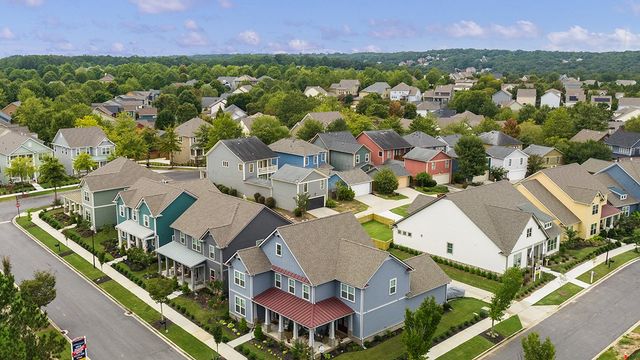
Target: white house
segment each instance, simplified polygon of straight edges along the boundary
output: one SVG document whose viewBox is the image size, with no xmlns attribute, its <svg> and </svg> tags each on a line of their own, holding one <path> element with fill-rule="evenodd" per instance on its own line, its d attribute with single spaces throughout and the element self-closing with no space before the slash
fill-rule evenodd
<svg viewBox="0 0 640 360">
<path fill-rule="evenodd" d="M 304 95 L 308 97 L 310 97 L 327 96 L 328 94 L 326 90 L 319 86 L 307 86 L 304 91 Z"/>
<path fill-rule="evenodd" d="M 556 108 L 560 107 L 562 92 L 556 89 L 549 89 L 542 95 L 540 105 L 541 107 L 545 105 L 551 108 Z"/>
<path fill-rule="evenodd" d="M 560 230 L 551 217 L 541 212 L 511 185 L 505 181 L 473 188 L 436 198 L 420 194 L 408 208 L 409 216 L 395 223 L 393 231 L 393 240 L 395 244 L 405 246 L 447 259 L 502 274 L 509 267 L 525 268 L 540 260 L 545 256 L 558 251 Z"/>
<path fill-rule="evenodd" d="M 496 167 L 505 169 L 507 172 L 506 177 L 509 181 L 514 182 L 524 179 L 526 174 L 529 156 L 521 150 L 512 147 L 498 146 L 491 146 L 485 151 L 489 157 L 489 164 L 490 168 Z"/>
<path fill-rule="evenodd" d="M 640 116 L 640 108 L 630 107 L 625 107 L 627 108 L 616 110 L 618 111 L 614 112 L 613 121 L 621 122 L 625 122 L 635 117 Z"/>
<path fill-rule="evenodd" d="M 418 101 L 422 98 L 422 94 L 420 90 L 416 87 L 408 85 L 402 82 L 392 88 L 391 88 L 389 96 L 390 100 L 405 100 L 410 102 L 414 102 Z"/>
<path fill-rule="evenodd" d="M 54 152 L 54 156 L 59 159 L 64 166 L 67 174 L 71 175 L 75 174 L 73 163 L 80 153 L 88 153 L 98 168 L 106 164 L 110 155 L 115 152 L 115 144 L 111 141 L 100 127 L 92 126 L 93 127 L 59 129 L 53 139 L 51 144 Z"/>
</svg>

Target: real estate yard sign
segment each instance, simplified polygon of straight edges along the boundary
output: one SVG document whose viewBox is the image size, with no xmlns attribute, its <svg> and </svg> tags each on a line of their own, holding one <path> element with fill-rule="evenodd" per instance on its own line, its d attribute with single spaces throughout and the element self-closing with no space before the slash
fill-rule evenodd
<svg viewBox="0 0 640 360">
<path fill-rule="evenodd" d="M 87 359 L 87 352 L 86 337 L 82 336 L 84 337 L 78 337 L 72 340 L 72 348 L 71 346 L 72 358 L 74 360 L 83 360 Z"/>
</svg>

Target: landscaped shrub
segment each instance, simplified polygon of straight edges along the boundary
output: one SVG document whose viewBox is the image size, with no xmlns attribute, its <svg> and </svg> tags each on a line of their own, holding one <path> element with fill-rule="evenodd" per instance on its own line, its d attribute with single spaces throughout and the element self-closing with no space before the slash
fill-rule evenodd
<svg viewBox="0 0 640 360">
<path fill-rule="evenodd" d="M 254 338 L 258 341 L 263 341 L 265 338 L 265 336 L 262 330 L 262 326 L 260 326 L 259 324 L 255 327 L 254 332 Z"/>
<path fill-rule="evenodd" d="M 230 188 L 228 192 L 229 195 L 236 197 L 238 196 L 238 193 L 237 189 L 231 188 Z"/>
<path fill-rule="evenodd" d="M 434 181 L 431 175 L 425 172 L 421 172 L 416 175 L 415 180 L 416 185 L 420 187 L 432 187 L 438 184 Z"/>
<path fill-rule="evenodd" d="M 328 208 L 335 208 L 337 205 L 336 201 L 332 200 L 334 199 L 327 198 L 325 206 Z"/>
<path fill-rule="evenodd" d="M 336 196 L 337 200 L 342 201 L 349 201 L 353 200 L 355 196 L 355 192 L 350 188 L 343 182 L 339 181 L 337 184 L 336 192 Z"/>
<path fill-rule="evenodd" d="M 254 194 L 254 199 L 257 203 L 258 202 L 260 201 L 258 200 L 261 196 L 261 194 L 257 192 L 255 193 Z"/>
<path fill-rule="evenodd" d="M 301 217 L 303 213 L 302 209 L 298 208 L 295 208 L 294 211 L 294 215 L 297 217 Z"/>
<path fill-rule="evenodd" d="M 247 322 L 245 318 L 242 318 L 239 323 L 238 326 L 238 330 L 243 333 L 245 333 L 249 330 Z"/>
<path fill-rule="evenodd" d="M 261 204 L 265 204 L 266 200 L 267 199 L 263 196 L 261 196 L 259 197 L 257 202 Z"/>
<path fill-rule="evenodd" d="M 265 200 L 265 205 L 269 208 L 275 208 L 276 204 L 276 202 L 274 198 L 272 197 L 267 197 Z"/>
</svg>

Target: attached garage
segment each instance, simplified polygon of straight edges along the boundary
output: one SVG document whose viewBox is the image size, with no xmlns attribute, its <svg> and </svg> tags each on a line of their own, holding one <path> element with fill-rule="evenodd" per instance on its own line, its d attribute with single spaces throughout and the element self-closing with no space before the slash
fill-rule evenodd
<svg viewBox="0 0 640 360">
<path fill-rule="evenodd" d="M 356 168 L 348 170 L 340 171 L 328 170 L 329 178 L 329 189 L 332 191 L 336 191 L 338 182 L 343 182 L 353 190 L 356 196 L 366 195 L 372 193 L 372 178 L 360 168 Z"/>
<path fill-rule="evenodd" d="M 405 188 L 410 186 L 410 173 L 405 169 L 403 161 L 393 160 L 387 160 L 383 165 L 375 167 L 369 170 L 368 174 L 374 179 L 376 172 L 382 169 L 388 169 L 392 171 L 396 177 L 398 181 L 398 188 Z"/>
<path fill-rule="evenodd" d="M 323 196 L 319 196 L 321 197 L 317 197 L 309 199 L 308 206 L 308 210 L 311 210 L 323 207 L 325 206 L 325 197 Z"/>
<path fill-rule="evenodd" d="M 366 195 L 371 193 L 372 191 L 372 185 L 373 184 L 370 182 L 360 184 L 354 185 L 352 185 L 351 188 L 354 192 L 356 197 L 357 196 Z"/>
<path fill-rule="evenodd" d="M 450 175 L 450 173 L 446 173 L 442 174 L 432 175 L 433 180 L 436 181 L 437 184 L 447 184 L 451 182 Z"/>
<path fill-rule="evenodd" d="M 409 176 L 397 176 L 398 184 L 398 188 L 405 188 L 409 187 L 410 183 Z"/>
</svg>

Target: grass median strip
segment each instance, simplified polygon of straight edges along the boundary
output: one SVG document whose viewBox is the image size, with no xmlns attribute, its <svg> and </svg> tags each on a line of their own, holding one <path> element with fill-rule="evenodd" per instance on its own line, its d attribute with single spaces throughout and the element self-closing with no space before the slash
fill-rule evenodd
<svg viewBox="0 0 640 360">
<path fill-rule="evenodd" d="M 490 292 L 495 293 L 500 285 L 500 282 L 493 280 L 488 279 L 488 278 L 458 269 L 448 265 L 439 263 L 439 265 L 442 269 L 451 279 L 476 287 Z"/>
<path fill-rule="evenodd" d="M 551 293 L 546 296 L 533 305 L 543 306 L 541 305 L 559 305 L 563 303 L 570 298 L 580 292 L 583 288 L 579 286 L 572 283 L 567 283 Z"/>
<path fill-rule="evenodd" d="M 593 280 L 595 282 L 616 269 L 630 261 L 640 257 L 640 253 L 633 250 L 631 250 L 618 255 L 611 258 L 612 262 L 610 267 L 604 263 L 598 265 L 591 270 L 588 271 L 577 277 L 577 279 L 582 281 L 586 283 L 590 283 L 591 277 L 591 271 L 594 271 L 594 275 Z"/>
<path fill-rule="evenodd" d="M 109 281 L 99 285 L 103 290 L 114 298 L 124 307 L 134 313 L 150 325 L 153 326 L 161 319 L 160 313 L 141 300 L 128 290 L 121 285 L 114 281 Z M 162 335 L 169 339 L 184 351 L 196 359 L 200 359 L 207 360 L 212 358 L 214 351 L 205 344 L 175 324 L 170 324 L 167 328 L 167 332 L 161 331 Z M 54 245 L 58 241 L 40 228 L 36 226 L 25 217 L 17 219 L 17 223 L 46 246 L 57 253 L 57 249 Z M 90 279 L 93 280 L 106 275 L 101 271 L 93 268 L 92 264 L 86 261 L 77 254 L 71 254 L 63 258 L 70 265 Z M 70 250 L 61 243 L 61 252 Z"/>
</svg>

